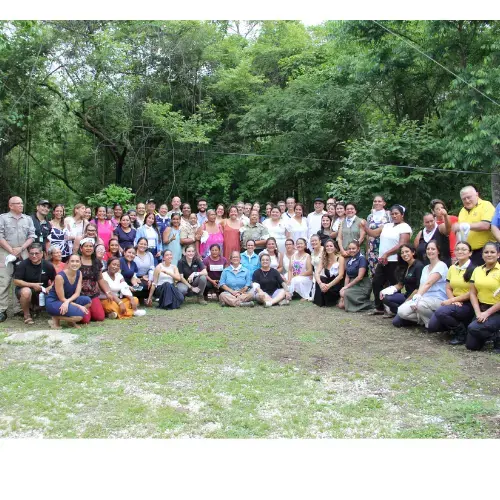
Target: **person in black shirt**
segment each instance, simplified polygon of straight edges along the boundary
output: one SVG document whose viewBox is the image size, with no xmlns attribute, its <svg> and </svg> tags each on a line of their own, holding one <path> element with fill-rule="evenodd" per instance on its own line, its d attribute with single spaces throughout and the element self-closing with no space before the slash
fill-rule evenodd
<svg viewBox="0 0 500 500">
<path fill-rule="evenodd" d="M 15 293 L 20 302 L 23 311 L 25 324 L 34 324 L 33 320 L 31 316 L 30 306 L 40 304 L 40 293 L 47 294 L 50 290 L 54 282 L 56 274 L 54 267 L 50 262 L 43 259 L 42 247 L 40 243 L 33 243 L 28 249 L 28 253 L 29 257 L 15 266 L 13 282 L 15 286 Z"/>
<path fill-rule="evenodd" d="M 398 307 L 406 301 L 411 299 L 413 295 L 419 289 L 421 275 L 424 265 L 421 261 L 416 259 L 416 250 L 411 244 L 405 244 L 401 246 L 398 257 L 399 266 L 396 272 L 398 276 L 398 283 L 383 290 L 380 293 L 386 312 L 383 317 L 389 318 L 396 316 Z M 401 293 L 404 287 L 405 293 Z"/>
<path fill-rule="evenodd" d="M 270 268 L 271 260 L 269 255 L 261 253 L 259 257 L 261 267 L 254 271 L 252 280 L 255 293 L 255 298 L 257 302 L 265 305 L 265 307 L 270 307 L 275 304 L 285 305 L 289 303 L 286 297 L 287 289 L 287 285 L 280 273 L 274 268 Z"/>
<path fill-rule="evenodd" d="M 185 296 L 195 294 L 198 296 L 198 302 L 203 305 L 209 304 L 204 298 L 204 293 L 207 282 L 207 271 L 203 263 L 196 253 L 194 245 L 188 245 L 186 249 L 185 254 L 178 262 L 177 265 L 181 279 L 177 286 L 178 290 Z"/>
<path fill-rule="evenodd" d="M 49 244 L 48 236 L 49 237 L 52 228 L 47 218 L 48 213 L 51 206 L 48 200 L 41 199 L 37 204 L 36 212 L 31 215 L 35 228 L 36 237 L 34 241 L 42 245 L 44 257 L 47 257 L 47 253 Z"/>
</svg>

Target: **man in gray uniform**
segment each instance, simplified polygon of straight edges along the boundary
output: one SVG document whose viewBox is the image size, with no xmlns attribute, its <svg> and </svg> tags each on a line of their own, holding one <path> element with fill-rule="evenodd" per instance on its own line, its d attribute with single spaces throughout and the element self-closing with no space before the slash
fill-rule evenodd
<svg viewBox="0 0 500 500">
<path fill-rule="evenodd" d="M 32 244 L 36 236 L 35 229 L 32 218 L 27 215 L 23 214 L 23 200 L 19 197 L 11 197 L 8 202 L 9 212 L 0 215 L 0 323 L 8 319 L 6 314 L 9 303 L 9 291 L 12 279 L 14 261 L 25 259 L 29 256 L 26 249 Z M 16 305 L 19 310 L 19 304 Z"/>
</svg>

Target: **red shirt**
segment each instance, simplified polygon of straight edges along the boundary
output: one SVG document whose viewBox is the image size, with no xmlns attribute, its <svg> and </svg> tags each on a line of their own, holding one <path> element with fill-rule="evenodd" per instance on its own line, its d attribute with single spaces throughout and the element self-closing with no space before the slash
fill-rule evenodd
<svg viewBox="0 0 500 500">
<path fill-rule="evenodd" d="M 450 251 L 450 252 L 452 259 L 455 258 L 454 250 L 456 243 L 456 235 L 452 230 L 449 235 Z M 453 215 L 448 215 L 449 221 L 450 219 L 450 224 L 452 225 L 457 222 L 458 222 L 458 217 Z M 439 222 L 438 220 L 438 225 L 444 223 L 444 221 Z"/>
</svg>

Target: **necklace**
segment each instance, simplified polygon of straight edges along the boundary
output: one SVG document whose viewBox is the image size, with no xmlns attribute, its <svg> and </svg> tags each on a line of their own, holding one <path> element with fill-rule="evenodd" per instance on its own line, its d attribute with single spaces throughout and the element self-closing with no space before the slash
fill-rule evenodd
<svg viewBox="0 0 500 500">
<path fill-rule="evenodd" d="M 268 272 L 269 274 L 270 268 L 268 271 L 264 271 L 261 267 L 262 274 L 265 275 L 263 276 L 267 278 Z"/>
</svg>

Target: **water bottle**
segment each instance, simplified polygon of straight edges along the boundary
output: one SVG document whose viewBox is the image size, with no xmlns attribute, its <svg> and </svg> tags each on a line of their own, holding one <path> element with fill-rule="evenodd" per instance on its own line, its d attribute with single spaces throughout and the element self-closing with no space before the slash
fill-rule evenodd
<svg viewBox="0 0 500 500">
<path fill-rule="evenodd" d="M 45 288 L 42 287 L 42 291 L 39 294 L 39 306 L 41 307 L 45 307 Z"/>
</svg>

